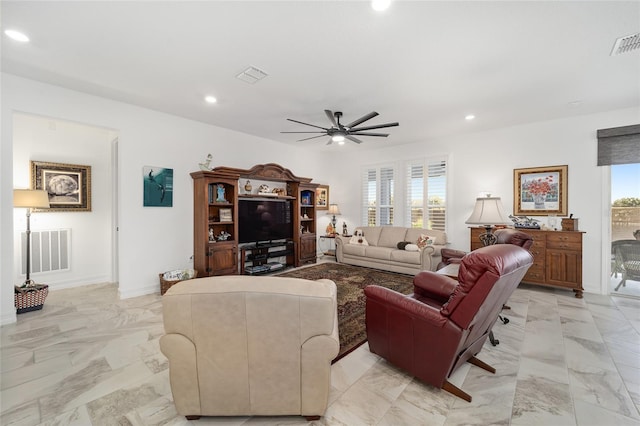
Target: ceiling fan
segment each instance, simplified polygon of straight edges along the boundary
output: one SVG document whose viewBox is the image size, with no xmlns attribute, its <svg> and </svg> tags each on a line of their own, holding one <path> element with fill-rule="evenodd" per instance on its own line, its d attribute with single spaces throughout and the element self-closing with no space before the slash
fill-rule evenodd
<svg viewBox="0 0 640 426">
<path fill-rule="evenodd" d="M 363 142 L 356 136 L 367 136 L 386 137 L 390 134 L 384 133 L 372 133 L 366 131 L 375 129 L 398 126 L 398 122 L 389 123 L 377 125 L 358 127 L 361 124 L 379 115 L 377 112 L 372 112 L 348 124 L 344 125 L 339 122 L 343 114 L 339 111 L 333 112 L 330 110 L 324 110 L 331 124 L 331 127 L 323 127 L 291 119 L 286 120 L 320 129 L 323 131 L 289 131 L 280 133 L 320 133 L 320 135 L 306 138 L 297 141 L 303 141 L 326 136 L 331 137 L 326 145 L 330 145 L 333 141 L 343 145 L 345 139 L 359 144 Z"/>
</svg>

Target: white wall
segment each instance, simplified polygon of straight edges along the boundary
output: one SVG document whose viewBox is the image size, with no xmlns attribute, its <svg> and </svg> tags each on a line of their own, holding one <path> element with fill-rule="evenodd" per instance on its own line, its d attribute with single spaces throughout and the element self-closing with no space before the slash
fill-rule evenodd
<svg viewBox="0 0 640 426">
<path fill-rule="evenodd" d="M 0 245 L 0 323 L 14 322 L 16 318 L 13 303 L 13 236 L 14 230 L 12 201 L 13 175 L 13 113 L 24 113 L 80 123 L 91 126 L 111 129 L 119 135 L 118 167 L 119 171 L 119 291 L 121 297 L 131 297 L 158 291 L 158 273 L 174 268 L 186 266 L 193 251 L 193 221 L 192 181 L 189 173 L 198 169 L 198 163 L 204 160 L 208 152 L 213 155 L 212 167 L 220 165 L 248 168 L 256 164 L 274 162 L 290 169 L 295 175 L 315 177 L 323 171 L 319 164 L 308 161 L 308 151 L 267 140 L 185 119 L 41 83 L 2 73 L 2 102 L 1 155 L 0 230 L 2 237 Z M 174 196 L 172 208 L 143 207 L 142 168 L 146 165 L 174 168 Z"/>
<path fill-rule="evenodd" d="M 113 267 L 111 234 L 112 226 L 112 197 L 113 187 L 111 179 L 111 142 L 117 137 L 112 131 L 65 121 L 16 113 L 13 117 L 13 187 L 18 188 L 29 188 L 31 183 L 30 170 L 30 160 L 91 166 L 91 212 L 36 212 L 31 215 L 31 231 L 65 228 L 71 229 L 71 245 L 70 270 L 31 274 L 35 281 L 48 283 L 50 290 L 80 285 L 113 281 L 112 272 Z M 20 253 L 20 244 L 19 233 L 26 229 L 25 209 L 14 209 L 14 253 Z M 20 274 L 20 257 L 15 255 L 13 282 L 18 283 L 26 278 Z"/>
<path fill-rule="evenodd" d="M 469 229 L 465 222 L 473 208 L 476 196 L 483 191 L 490 191 L 496 196 L 500 196 L 508 213 L 513 213 L 513 169 L 518 168 L 559 165 L 568 165 L 568 209 L 579 221 L 579 230 L 584 231 L 583 268 L 583 285 L 586 292 L 603 293 L 607 290 L 601 285 L 606 274 L 606 248 L 609 243 L 609 200 L 610 194 L 608 168 L 596 167 L 597 149 L 596 129 L 636 124 L 640 121 L 640 109 L 634 108 L 524 125 L 371 151 L 364 151 L 355 158 L 351 156 L 349 160 L 336 159 L 336 169 L 340 175 L 333 176 L 340 186 L 341 199 L 340 206 L 343 217 L 352 218 L 359 226 L 360 198 L 360 179 L 356 175 L 363 165 L 385 163 L 432 155 L 449 154 L 450 166 L 448 197 L 448 236 L 451 248 L 469 250 Z M 402 194 L 399 183 L 396 187 L 396 194 Z M 401 214 L 394 215 L 401 221 Z M 337 192 L 334 184 L 331 191 Z"/>
<path fill-rule="evenodd" d="M 634 124 L 640 122 L 640 110 L 636 108 L 531 124 L 389 148 L 341 156 L 333 153 L 314 154 L 308 146 L 298 148 L 185 119 L 8 75 L 2 74 L 2 108 L 0 158 L 1 173 L 0 194 L 0 324 L 15 321 L 13 302 L 13 217 L 11 191 L 13 184 L 13 114 L 19 112 L 50 117 L 111 129 L 119 134 L 119 260 L 120 296 L 127 297 L 154 292 L 158 289 L 158 273 L 172 268 L 185 266 L 192 251 L 192 183 L 189 175 L 210 152 L 214 158 L 212 164 L 248 168 L 256 164 L 274 162 L 290 169 L 299 176 L 313 177 L 316 182 L 330 185 L 330 202 L 339 203 L 342 213 L 339 224 L 346 219 L 350 230 L 360 223 L 360 166 L 432 155 L 450 154 L 449 213 L 448 230 L 452 248 L 469 248 L 469 232 L 464 222 L 472 210 L 476 194 L 488 190 L 502 197 L 506 209 L 512 212 L 513 195 L 512 176 L 514 168 L 568 164 L 569 209 L 579 220 L 580 229 L 586 231 L 583 265 L 585 291 L 599 293 L 606 263 L 602 257 L 608 241 L 608 170 L 596 167 L 596 129 Z M 174 208 L 142 208 L 142 168 L 146 165 L 174 168 Z M 330 219 L 320 212 L 317 229 L 321 232 Z"/>
</svg>

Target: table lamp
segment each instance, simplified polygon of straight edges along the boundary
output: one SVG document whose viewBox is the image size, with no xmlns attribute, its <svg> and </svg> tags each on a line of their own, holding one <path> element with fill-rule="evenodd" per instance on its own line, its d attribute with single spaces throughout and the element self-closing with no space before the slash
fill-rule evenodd
<svg viewBox="0 0 640 426">
<path fill-rule="evenodd" d="M 341 215 L 341 213 L 337 204 L 330 204 L 327 213 L 328 215 L 332 215 L 331 224 L 332 224 L 333 232 L 334 234 L 336 231 L 336 223 L 337 225 L 336 215 Z"/>
<path fill-rule="evenodd" d="M 479 237 L 484 246 L 492 245 L 497 242 L 497 238 L 493 233 L 493 225 L 506 225 L 512 223 L 504 211 L 500 197 L 491 197 L 490 194 L 485 197 L 480 197 L 476 199 L 476 203 L 473 211 L 470 217 L 466 220 L 465 224 L 478 225 L 485 228 L 485 233 L 481 234 Z"/>
<path fill-rule="evenodd" d="M 31 259 L 31 250 L 30 246 L 31 240 L 30 222 L 31 210 L 33 208 L 50 208 L 48 193 L 44 190 L 22 189 L 14 189 L 13 196 L 13 202 L 14 208 L 26 208 L 26 227 L 26 279 L 22 286 L 25 287 L 35 285 L 35 282 L 30 279 Z"/>
</svg>

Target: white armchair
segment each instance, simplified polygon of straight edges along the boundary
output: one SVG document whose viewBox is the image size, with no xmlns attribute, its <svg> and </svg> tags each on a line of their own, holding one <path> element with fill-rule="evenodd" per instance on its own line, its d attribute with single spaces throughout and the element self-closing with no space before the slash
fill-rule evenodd
<svg viewBox="0 0 640 426">
<path fill-rule="evenodd" d="M 330 365 L 339 351 L 336 291 L 336 284 L 329 280 L 314 281 L 273 276 L 221 276 L 187 280 L 172 286 L 163 297 L 163 307 L 165 334 L 160 340 L 161 350 L 169 360 L 171 389 L 178 413 L 192 420 L 204 416 L 276 415 L 301 415 L 310 420 L 319 418 L 326 411 L 330 386 Z"/>
</svg>

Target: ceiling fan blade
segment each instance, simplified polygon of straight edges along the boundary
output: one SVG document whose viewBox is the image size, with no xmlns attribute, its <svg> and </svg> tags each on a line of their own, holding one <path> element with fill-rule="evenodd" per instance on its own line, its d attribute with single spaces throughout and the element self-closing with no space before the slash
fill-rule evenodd
<svg viewBox="0 0 640 426">
<path fill-rule="evenodd" d="M 332 111 L 328 110 L 324 110 L 324 111 L 332 125 L 332 126 L 337 128 L 339 127 L 337 122 L 336 121 Z"/>
<path fill-rule="evenodd" d="M 357 128 L 352 128 L 351 127 L 350 132 L 357 132 L 366 130 L 370 130 L 389 127 L 399 126 L 399 122 L 395 122 L 393 123 L 388 123 L 377 125 L 368 126 Z"/>
<path fill-rule="evenodd" d="M 325 130 L 329 130 L 328 129 L 323 127 L 307 123 L 306 123 L 299 121 L 291 119 L 286 119 L 289 121 L 290 121 L 301 124 L 318 128 Z"/>
<path fill-rule="evenodd" d="M 345 135 L 345 138 L 349 139 L 349 140 L 358 144 L 361 144 L 362 142 L 362 141 L 355 137 L 351 135 Z"/>
<path fill-rule="evenodd" d="M 321 133 L 326 134 L 326 132 L 324 131 L 283 131 L 279 133 Z"/>
<path fill-rule="evenodd" d="M 332 138 L 329 138 L 328 143 L 327 141 L 326 145 L 331 145 L 333 141 Z"/>
<path fill-rule="evenodd" d="M 356 120 L 349 124 L 345 125 L 345 127 L 350 128 L 354 127 L 380 114 L 374 111 Z"/>
<path fill-rule="evenodd" d="M 297 142 L 304 141 L 317 138 L 327 136 L 324 134 L 316 136 L 315 136 L 302 139 L 298 140 L 297 141 Z"/>
<path fill-rule="evenodd" d="M 381 133 L 359 132 L 349 132 L 350 135 L 361 136 L 371 136 L 388 137 L 389 135 L 390 134 Z"/>
</svg>

